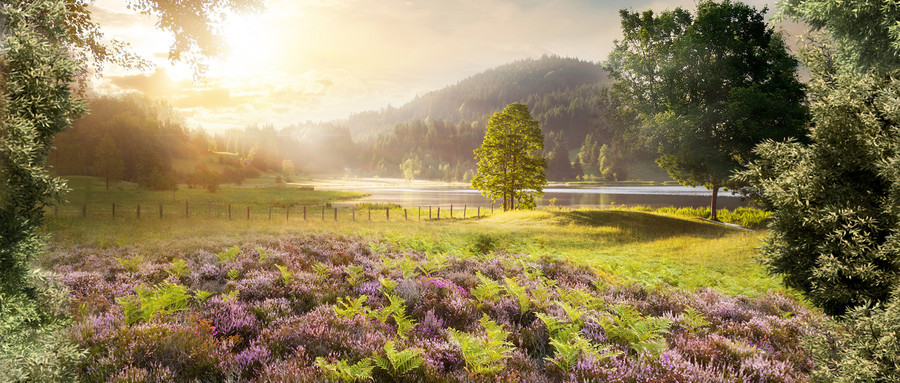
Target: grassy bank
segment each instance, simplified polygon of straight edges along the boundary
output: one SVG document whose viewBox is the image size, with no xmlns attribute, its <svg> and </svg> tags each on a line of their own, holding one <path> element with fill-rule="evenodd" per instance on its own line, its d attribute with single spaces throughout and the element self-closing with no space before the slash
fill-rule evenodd
<svg viewBox="0 0 900 383">
<path fill-rule="evenodd" d="M 129 246 L 153 253 L 164 253 L 178 249 L 187 252 L 200 248 L 214 250 L 224 246 L 272 240 L 308 233 L 343 233 L 393 245 L 405 250 L 429 253 L 467 254 L 475 249 L 537 257 L 546 256 L 563 258 L 589 267 L 614 279 L 635 282 L 650 286 L 665 285 L 688 289 L 712 287 L 729 294 L 758 294 L 781 289 L 778 280 L 767 275 L 753 259 L 755 248 L 761 244 L 763 232 L 745 232 L 676 215 L 641 211 L 637 209 L 563 211 L 549 210 L 500 213 L 488 218 L 448 219 L 445 211 L 442 220 L 419 220 L 414 213 L 405 221 L 400 210 L 393 210 L 391 222 L 384 221 L 384 211 L 371 222 L 359 210 L 356 221 L 351 221 L 347 211 L 342 211 L 338 221 L 333 221 L 333 210 L 328 210 L 323 221 L 320 211 L 310 212 L 306 221 L 296 214 L 287 223 L 282 215 L 270 221 L 263 216 L 248 221 L 242 218 L 233 220 L 193 218 L 149 219 L 101 219 L 63 218 L 50 220 L 48 231 L 52 236 L 51 248 L 58 252 L 76 246 L 104 248 Z"/>
</svg>

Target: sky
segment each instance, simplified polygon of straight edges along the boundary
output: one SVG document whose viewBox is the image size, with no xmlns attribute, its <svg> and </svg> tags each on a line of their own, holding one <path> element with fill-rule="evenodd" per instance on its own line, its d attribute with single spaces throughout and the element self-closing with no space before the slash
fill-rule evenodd
<svg viewBox="0 0 900 383">
<path fill-rule="evenodd" d="M 108 65 L 94 85 L 102 93 L 138 91 L 154 99 L 164 99 L 181 114 L 189 127 L 214 131 L 256 125 L 273 125 L 277 128 L 308 121 L 319 122 L 344 118 L 353 113 L 402 105 L 418 95 L 439 89 L 485 70 L 510 62 L 549 54 L 598 62 L 604 60 L 621 34 L 618 9 L 636 10 L 695 9 L 695 0 L 620 1 L 588 0 L 265 0 L 266 10 L 255 14 L 230 16 L 221 28 L 229 50 L 223 57 L 211 61 L 209 70 L 202 79 L 196 81 L 188 64 L 170 63 L 166 57 L 172 37 L 154 28 L 155 19 L 127 10 L 124 0 L 96 0 L 92 15 L 108 36 L 130 43 L 136 53 L 152 61 L 156 67 L 139 73 Z M 755 8 L 770 7 L 769 16 L 775 14 L 773 0 L 744 0 Z"/>
</svg>

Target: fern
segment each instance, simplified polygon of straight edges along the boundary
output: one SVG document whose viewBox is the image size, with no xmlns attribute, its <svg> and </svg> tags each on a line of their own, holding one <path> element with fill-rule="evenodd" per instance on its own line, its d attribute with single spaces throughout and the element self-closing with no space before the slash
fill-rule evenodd
<svg viewBox="0 0 900 383">
<path fill-rule="evenodd" d="M 317 276 L 319 280 L 323 280 L 329 276 L 330 272 L 330 268 L 325 264 L 321 262 L 317 262 L 312 265 L 312 269 Z"/>
<path fill-rule="evenodd" d="M 220 262 L 231 262 L 235 260 L 241 249 L 237 246 L 233 246 L 225 250 L 216 254 Z"/>
<path fill-rule="evenodd" d="M 645 353 L 653 357 L 657 356 L 663 352 L 667 345 L 664 335 L 668 333 L 671 323 L 668 319 L 655 317 L 646 317 L 642 315 L 633 308 L 625 304 L 620 304 L 612 307 L 616 315 L 608 316 L 600 322 L 610 339 L 626 343 L 637 353 Z"/>
<path fill-rule="evenodd" d="M 387 246 L 384 244 L 376 242 L 369 242 L 369 248 L 371 253 L 374 254 L 381 255 L 387 252 Z"/>
<path fill-rule="evenodd" d="M 480 271 L 476 273 L 476 277 L 481 281 L 481 284 L 471 290 L 472 295 L 478 300 L 479 304 L 482 304 L 486 301 L 496 301 L 501 288 L 498 282 L 484 276 Z"/>
<path fill-rule="evenodd" d="M 389 341 L 384 345 L 385 357 L 382 357 L 373 352 L 373 358 L 376 365 L 380 368 L 388 373 L 392 377 L 394 381 L 398 381 L 402 376 L 421 367 L 425 360 L 421 357 L 423 350 L 418 348 L 408 349 L 397 352 L 393 341 Z"/>
<path fill-rule="evenodd" d="M 584 312 L 580 308 L 576 306 L 572 306 L 565 302 L 558 301 L 554 302 L 563 309 L 567 316 L 570 322 L 579 326 L 583 323 L 581 319 L 584 315 Z"/>
<path fill-rule="evenodd" d="M 233 268 L 228 271 L 226 276 L 228 280 L 236 281 L 239 278 L 240 274 L 239 270 Z"/>
<path fill-rule="evenodd" d="M 700 329 L 709 325 L 709 323 L 704 317 L 701 313 L 692 307 L 688 306 L 682 316 L 683 326 L 686 330 L 692 333 L 697 333 Z"/>
<path fill-rule="evenodd" d="M 481 337 L 473 335 L 450 328 L 450 336 L 452 341 L 460 345 L 466 365 L 466 371 L 471 374 L 480 375 L 486 375 L 495 373 L 503 369 L 503 362 L 507 359 L 514 349 L 511 343 L 505 340 L 509 334 L 503 328 L 484 314 L 480 322 L 485 332 Z"/>
<path fill-rule="evenodd" d="M 418 265 L 420 271 L 427 277 L 431 277 L 432 274 L 446 268 L 448 264 L 449 256 L 442 254 L 436 254 L 432 256 L 427 258 L 426 261 Z"/>
<path fill-rule="evenodd" d="M 408 338 L 408 333 L 415 328 L 416 324 L 415 320 L 411 317 L 407 316 L 404 309 L 399 310 L 401 311 L 393 314 L 392 318 L 393 318 L 397 328 L 396 331 L 398 337 L 404 340 Z"/>
<path fill-rule="evenodd" d="M 133 273 L 137 272 L 138 268 L 144 261 L 142 256 L 138 255 L 129 259 L 116 257 L 115 260 L 127 271 Z"/>
<path fill-rule="evenodd" d="M 236 289 L 232 290 L 227 293 L 221 294 L 222 300 L 226 302 L 235 301 L 239 298 L 240 291 Z"/>
<path fill-rule="evenodd" d="M 339 360 L 334 363 L 329 363 L 322 357 L 317 357 L 315 361 L 315 365 L 321 368 L 326 374 L 330 380 L 334 380 L 342 382 L 348 382 L 367 381 L 372 379 L 372 371 L 374 367 L 370 358 L 364 358 L 352 366 L 343 360 Z"/>
<path fill-rule="evenodd" d="M 533 288 L 530 292 L 531 296 L 531 301 L 537 309 L 545 310 L 551 301 L 552 291 L 549 286 L 545 285 Z"/>
<path fill-rule="evenodd" d="M 282 277 L 282 281 L 284 285 L 288 285 L 293 279 L 293 273 L 289 271 L 287 267 L 278 264 L 274 264 L 279 271 Z"/>
<path fill-rule="evenodd" d="M 213 293 L 209 291 L 202 290 L 198 290 L 194 292 L 194 298 L 197 302 L 201 304 L 203 303 L 211 297 L 212 297 Z"/>
<path fill-rule="evenodd" d="M 168 315 L 175 312 L 185 310 L 188 302 L 190 298 L 187 293 L 187 288 L 181 285 L 164 282 L 153 288 L 148 288 L 142 284 L 134 288 L 137 295 L 126 296 L 119 298 L 119 303 L 122 305 L 125 316 L 126 323 L 131 324 L 142 321 L 148 321 L 159 315 Z"/>
<path fill-rule="evenodd" d="M 166 270 L 169 274 L 177 278 L 188 275 L 189 271 L 187 267 L 186 261 L 182 259 L 175 259 L 169 264 L 170 268 Z"/>
<path fill-rule="evenodd" d="M 381 283 L 382 287 L 381 291 L 385 294 L 391 294 L 393 293 L 396 286 L 397 286 L 398 282 L 389 278 L 379 278 L 379 282 Z"/>
<path fill-rule="evenodd" d="M 521 286 L 519 286 L 515 278 L 503 277 L 506 284 L 505 288 L 508 294 L 513 297 L 516 298 L 519 305 L 520 311 L 522 314 L 526 313 L 529 309 L 531 305 L 531 300 L 525 288 Z"/>
<path fill-rule="evenodd" d="M 581 288 L 560 288 L 556 290 L 560 298 L 560 300 L 574 307 L 579 307 L 596 310 L 601 309 L 605 306 L 604 300 L 593 295 Z"/>
<path fill-rule="evenodd" d="M 261 264 L 268 258 L 274 254 L 261 247 L 256 247 L 255 249 L 257 252 L 259 256 L 258 263 Z"/>
<path fill-rule="evenodd" d="M 596 360 L 605 359 L 620 354 L 620 351 L 610 352 L 608 346 L 603 346 L 599 347 L 594 345 L 576 331 L 561 331 L 556 337 L 551 337 L 550 344 L 554 347 L 555 353 L 554 357 L 549 357 L 545 358 L 564 372 L 568 372 L 582 355 L 589 356 Z"/>
<path fill-rule="evenodd" d="M 351 266 L 349 265 L 344 267 L 344 270 L 347 274 L 347 280 L 349 284 L 353 287 L 358 286 L 361 281 L 363 274 L 363 267 L 357 265 Z"/>
<path fill-rule="evenodd" d="M 367 295 L 362 295 L 354 300 L 347 297 L 338 299 L 337 303 L 334 307 L 337 314 L 341 317 L 351 319 L 359 315 L 368 315 L 368 308 L 362 305 L 367 301 L 368 297 Z"/>
</svg>

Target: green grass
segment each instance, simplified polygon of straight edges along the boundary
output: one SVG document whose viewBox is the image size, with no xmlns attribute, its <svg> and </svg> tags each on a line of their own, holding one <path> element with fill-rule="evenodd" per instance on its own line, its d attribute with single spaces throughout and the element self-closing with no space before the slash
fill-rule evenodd
<svg viewBox="0 0 900 383">
<path fill-rule="evenodd" d="M 246 214 L 246 208 L 250 206 L 252 214 L 267 214 L 270 207 L 275 209 L 276 214 L 283 214 L 284 209 L 289 207 L 330 205 L 332 201 L 360 198 L 365 193 L 305 190 L 288 186 L 278 187 L 273 184 L 260 184 L 250 181 L 250 187 L 223 187 L 213 194 L 202 188 L 190 189 L 182 186 L 176 191 L 150 191 L 128 182 L 116 182 L 107 191 L 103 180 L 92 177 L 73 176 L 68 178 L 68 184 L 71 191 L 65 195 L 66 203 L 60 207 L 60 216 L 81 216 L 84 207 L 87 206 L 87 214 L 94 216 L 112 216 L 112 203 L 116 204 L 117 215 L 136 215 L 137 206 L 142 204 L 142 214 L 147 217 L 158 215 L 159 205 L 163 204 L 164 215 L 184 215 L 186 201 L 188 205 L 189 214 L 212 215 L 220 217 L 227 214 L 228 205 L 232 205 L 233 215 Z M 49 211 L 52 216 L 56 211 Z"/>
<path fill-rule="evenodd" d="M 196 217 L 148 218 L 97 218 L 63 217 L 49 220 L 47 230 L 52 236 L 50 251 L 62 251 L 75 246 L 104 248 L 130 246 L 143 253 L 167 258 L 178 253 L 189 253 L 201 248 L 216 252 L 236 244 L 251 246 L 311 232 L 339 233 L 367 238 L 371 241 L 390 244 L 401 249 L 433 253 L 452 253 L 460 256 L 483 257 L 478 249 L 519 254 L 529 257 L 561 257 L 591 268 L 608 279 L 610 283 L 637 283 L 649 286 L 667 285 L 687 289 L 712 288 L 730 294 L 757 295 L 771 290 L 784 291 L 779 279 L 768 275 L 753 257 L 765 233 L 741 231 L 678 215 L 640 211 L 636 209 L 583 210 L 546 210 L 498 213 L 490 217 L 466 218 L 445 219 L 449 216 L 444 212 L 441 220 L 419 220 L 415 210 L 409 212 L 409 221 L 404 220 L 402 209 L 391 210 L 391 222 L 385 221 L 384 211 L 373 211 L 373 220 L 369 221 L 363 210 L 357 210 L 357 221 L 350 221 L 350 210 L 341 210 L 335 222 L 332 209 L 327 209 L 324 220 L 319 209 L 309 210 L 306 222 L 295 212 L 287 221 L 283 215 L 270 220 L 264 215 L 255 215 L 249 220 Z"/>
</svg>

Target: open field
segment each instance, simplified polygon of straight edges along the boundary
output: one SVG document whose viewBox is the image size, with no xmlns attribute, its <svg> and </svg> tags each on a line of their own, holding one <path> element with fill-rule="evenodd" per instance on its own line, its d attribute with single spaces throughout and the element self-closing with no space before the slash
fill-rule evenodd
<svg viewBox="0 0 900 383">
<path fill-rule="evenodd" d="M 497 213 L 491 216 L 432 220 L 339 219 L 233 219 L 171 216 L 164 219 L 51 216 L 45 229 L 51 240 L 38 265 L 71 290 L 67 311 L 76 322 L 67 336 L 88 352 L 77 371 L 81 381 L 246 381 L 257 382 L 352 381 L 440 382 L 686 381 L 735 382 L 752 381 L 787 382 L 808 381 L 811 361 L 801 342 L 804 335 L 823 327 L 822 315 L 796 299 L 752 259 L 765 233 L 733 229 L 684 216 L 698 211 L 659 213 L 639 209 L 549 210 Z M 322 202 L 336 195 L 308 190 L 308 198 Z M 254 190 L 225 191 L 242 201 L 247 201 Z"/>
</svg>

